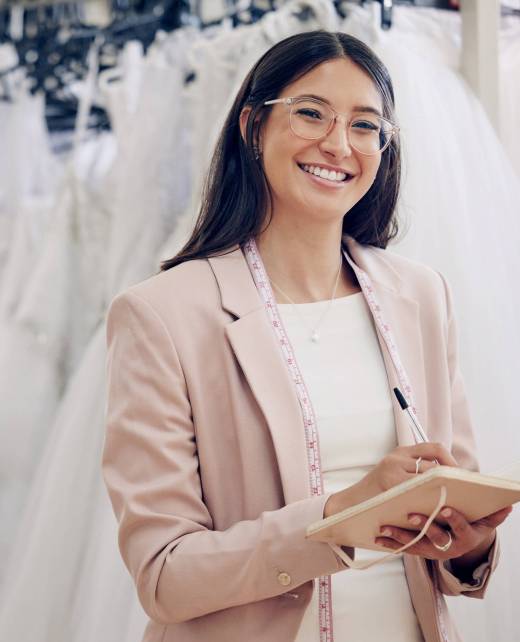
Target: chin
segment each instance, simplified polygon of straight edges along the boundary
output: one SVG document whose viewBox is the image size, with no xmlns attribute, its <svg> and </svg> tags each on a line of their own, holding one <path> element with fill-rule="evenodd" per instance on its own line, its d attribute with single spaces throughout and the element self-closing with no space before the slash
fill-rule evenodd
<svg viewBox="0 0 520 642">
<path fill-rule="evenodd" d="M 302 212 L 299 218 L 301 220 L 305 218 L 310 221 L 330 225 L 341 225 L 342 221 L 347 210 L 341 209 L 342 210 L 334 209 L 327 209 L 318 206 L 310 211 L 306 211 L 306 217 Z"/>
</svg>

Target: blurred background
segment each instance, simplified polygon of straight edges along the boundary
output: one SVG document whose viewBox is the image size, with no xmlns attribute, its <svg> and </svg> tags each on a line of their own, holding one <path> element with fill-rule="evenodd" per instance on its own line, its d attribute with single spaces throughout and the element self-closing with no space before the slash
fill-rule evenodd
<svg viewBox="0 0 520 642">
<path fill-rule="evenodd" d="M 458 320 L 461 358 L 484 473 L 507 469 L 520 479 L 520 416 L 518 386 L 520 379 L 520 251 L 520 1 L 478 0 L 451 1 L 225 0 L 89 0 L 70 2 L 0 1 L 0 641 L 15 642 L 140 642 L 146 620 L 118 552 L 116 523 L 101 478 L 100 463 L 104 434 L 105 388 L 105 312 L 116 293 L 158 271 L 160 261 L 176 254 L 195 222 L 202 179 L 220 127 L 247 70 L 271 45 L 292 34 L 318 28 L 346 31 L 366 41 L 384 61 L 393 77 L 403 146 L 404 172 L 399 211 L 402 232 L 390 249 L 440 269 L 452 286 Z M 465 640 L 475 642 L 520 640 L 520 594 L 519 509 L 501 526 L 502 561 L 484 602 L 460 598 L 448 600 Z"/>
</svg>

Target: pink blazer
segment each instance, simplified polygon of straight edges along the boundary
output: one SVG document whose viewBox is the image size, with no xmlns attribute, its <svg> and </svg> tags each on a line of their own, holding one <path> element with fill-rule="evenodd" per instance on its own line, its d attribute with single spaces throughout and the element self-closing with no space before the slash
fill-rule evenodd
<svg viewBox="0 0 520 642">
<path fill-rule="evenodd" d="M 119 525 L 119 544 L 122 557 L 136 584 L 139 598 L 150 619 L 143 639 L 147 642 L 288 642 L 294 639 L 313 590 L 313 577 L 349 571 L 327 545 L 305 539 L 306 526 L 321 518 L 327 496 L 310 497 L 302 415 L 293 385 L 241 250 L 237 249 L 226 256 L 184 263 L 125 290 L 112 301 L 107 320 L 108 352 L 107 430 L 103 458 L 103 475 Z M 352 260 L 370 275 L 377 299 L 391 328 L 413 388 L 419 416 L 430 438 L 447 446 L 462 467 L 477 469 L 471 424 L 458 363 L 456 330 L 448 286 L 436 271 L 385 250 L 361 246 L 348 237 L 345 241 Z M 411 597 L 426 642 L 454 642 L 460 639 L 451 622 L 442 594 L 482 597 L 498 557 L 494 546 L 485 578 L 479 589 L 463 584 L 442 565 L 405 554 L 405 569 Z M 396 403 L 395 421 L 399 445 L 414 443 L 407 421 Z M 399 385 L 385 343 L 379 338 L 390 386 Z"/>
</svg>

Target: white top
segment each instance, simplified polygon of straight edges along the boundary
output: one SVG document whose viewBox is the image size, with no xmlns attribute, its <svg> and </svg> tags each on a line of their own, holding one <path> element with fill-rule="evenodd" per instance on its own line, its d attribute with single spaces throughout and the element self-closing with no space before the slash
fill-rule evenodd
<svg viewBox="0 0 520 642">
<path fill-rule="evenodd" d="M 336 492 L 357 482 L 372 469 L 384 455 L 397 446 L 393 412 L 387 376 L 371 314 L 362 292 L 335 300 L 318 327 L 319 342 L 315 343 L 309 337 L 329 303 L 325 301 L 294 305 L 278 305 L 279 310 L 316 413 L 325 493 Z M 424 642 L 410 598 L 401 555 L 392 560 L 365 570 L 348 570 L 332 575 L 332 604 L 334 637 L 337 642 Z M 318 592 L 317 587 L 303 618 L 296 642 L 319 642 L 318 613 Z M 356 560 L 384 556 L 380 552 L 356 549 Z"/>
</svg>

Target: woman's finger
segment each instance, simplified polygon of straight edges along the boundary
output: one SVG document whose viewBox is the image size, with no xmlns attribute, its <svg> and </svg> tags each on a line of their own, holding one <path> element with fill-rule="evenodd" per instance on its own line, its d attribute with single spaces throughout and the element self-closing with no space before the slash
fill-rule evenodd
<svg viewBox="0 0 520 642">
<path fill-rule="evenodd" d="M 376 543 L 391 549 L 396 550 L 409 543 L 417 536 L 417 532 L 408 530 L 393 526 L 383 526 L 380 531 L 380 536 L 375 539 Z M 442 557 L 438 550 L 434 549 L 428 539 L 423 537 L 417 542 L 405 550 L 408 553 L 418 555 L 432 559 Z M 447 543 L 444 539 L 443 544 Z"/>
<path fill-rule="evenodd" d="M 471 524 L 475 527 L 480 526 L 485 526 L 491 528 L 495 528 L 499 525 L 504 522 L 511 513 L 513 508 L 511 505 L 507 507 L 478 520 L 477 520 Z"/>
<path fill-rule="evenodd" d="M 465 516 L 460 512 L 452 508 L 448 507 L 443 508 L 440 514 L 447 522 L 450 528 L 458 538 L 468 538 L 475 528 L 483 528 L 494 529 L 505 520 L 512 510 L 511 505 L 472 523 L 468 522 Z"/>
<path fill-rule="evenodd" d="M 395 529 L 387 529 L 381 532 L 390 532 L 392 536 L 380 536 L 375 539 L 375 543 L 391 550 L 397 550 L 410 541 L 417 535 L 411 532 L 404 537 L 402 533 L 398 533 Z M 421 540 L 405 550 L 407 554 L 424 555 L 424 551 L 421 545 L 422 541 Z"/>
<path fill-rule="evenodd" d="M 448 533 L 447 530 L 435 522 L 432 522 L 425 534 L 429 541 L 433 544 L 441 547 L 453 540 L 453 535 L 456 535 L 454 530 L 452 534 Z M 425 516 L 411 514 L 409 518 L 410 525 L 416 528 L 418 531 L 422 529 L 427 520 Z"/>
<path fill-rule="evenodd" d="M 405 470 L 409 473 L 416 474 L 423 473 L 437 466 L 436 462 L 420 457 L 414 459 L 406 458 L 404 465 Z"/>
<path fill-rule="evenodd" d="M 389 538 L 382 537 L 378 537 L 375 539 L 375 543 L 388 549 L 392 550 L 396 550 L 402 547 L 403 544 L 393 539 Z M 420 555 L 424 554 L 416 544 L 406 549 L 406 553 L 411 554 Z"/>
<path fill-rule="evenodd" d="M 472 527 L 463 514 L 450 507 L 445 507 L 441 510 L 440 514 L 446 521 L 450 529 L 457 538 L 466 540 L 472 535 Z"/>
<path fill-rule="evenodd" d="M 459 466 L 451 454 L 442 444 L 433 442 L 426 442 L 403 448 L 413 459 L 420 457 L 433 462 L 435 459 L 440 465 L 455 466 Z"/>
</svg>

